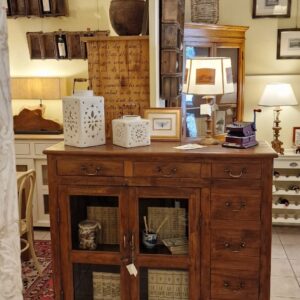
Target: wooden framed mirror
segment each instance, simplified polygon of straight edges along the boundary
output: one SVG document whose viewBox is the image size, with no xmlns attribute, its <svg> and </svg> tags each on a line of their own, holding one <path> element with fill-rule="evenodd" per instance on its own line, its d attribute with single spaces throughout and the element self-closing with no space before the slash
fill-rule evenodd
<svg viewBox="0 0 300 300">
<path fill-rule="evenodd" d="M 217 25 L 198 23 L 186 23 L 184 27 L 183 52 L 183 81 L 185 77 L 185 65 L 186 59 L 190 59 L 194 57 L 230 57 L 232 66 L 232 75 L 234 86 L 234 92 L 229 94 L 221 95 L 216 96 L 213 114 L 213 132 L 214 136 L 222 140 L 226 131 L 226 126 L 236 120 L 241 121 L 243 117 L 243 98 L 244 76 L 245 72 L 244 67 L 245 33 L 248 27 L 242 26 L 235 26 Z M 200 114 L 200 105 L 206 103 L 201 95 L 189 95 L 182 92 L 182 107 L 184 118 L 183 131 L 186 138 L 196 139 L 205 136 L 206 130 L 206 117 Z"/>
</svg>

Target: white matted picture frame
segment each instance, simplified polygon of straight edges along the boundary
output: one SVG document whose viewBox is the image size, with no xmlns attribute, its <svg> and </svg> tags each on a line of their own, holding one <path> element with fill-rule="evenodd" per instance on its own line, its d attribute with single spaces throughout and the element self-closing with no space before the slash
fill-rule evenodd
<svg viewBox="0 0 300 300">
<path fill-rule="evenodd" d="M 277 48 L 277 59 L 299 59 L 300 57 L 300 29 L 296 28 L 292 28 L 287 29 L 278 29 Z"/>
<path fill-rule="evenodd" d="M 293 144 L 296 146 L 300 146 L 300 127 L 293 127 Z"/>
<path fill-rule="evenodd" d="M 181 137 L 181 108 L 150 108 L 144 110 L 144 118 L 150 120 L 150 132 L 151 140 L 164 141 L 180 141 Z"/>
<path fill-rule="evenodd" d="M 253 18 L 264 18 L 269 17 L 278 18 L 289 18 L 291 14 L 291 0 L 253 0 L 253 4 L 252 15 Z"/>
</svg>

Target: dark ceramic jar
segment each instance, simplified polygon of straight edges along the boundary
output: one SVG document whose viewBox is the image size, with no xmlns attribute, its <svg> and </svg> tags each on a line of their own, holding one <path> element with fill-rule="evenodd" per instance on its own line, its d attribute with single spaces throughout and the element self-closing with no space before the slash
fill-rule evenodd
<svg viewBox="0 0 300 300">
<path fill-rule="evenodd" d="M 110 5 L 109 12 L 110 20 L 113 28 L 118 35 L 139 35 L 142 30 L 143 19 L 145 4 L 145 0 L 112 0 Z"/>
</svg>

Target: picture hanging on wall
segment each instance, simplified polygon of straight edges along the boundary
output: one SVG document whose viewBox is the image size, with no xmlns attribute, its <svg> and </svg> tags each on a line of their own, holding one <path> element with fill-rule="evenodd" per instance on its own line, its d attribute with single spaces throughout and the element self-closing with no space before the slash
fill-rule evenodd
<svg viewBox="0 0 300 300">
<path fill-rule="evenodd" d="M 290 28 L 288 29 L 279 29 L 278 31 L 277 46 L 277 59 L 299 59 L 300 57 L 300 29 L 294 28 L 296 29 L 292 29 Z"/>
<path fill-rule="evenodd" d="M 297 146 L 300 146 L 300 127 L 293 127 L 293 144 Z"/>
<path fill-rule="evenodd" d="M 279 17 L 286 18 L 290 17 L 291 9 L 291 0 L 253 0 L 253 4 L 252 17 L 255 18 L 275 17 Z"/>
</svg>

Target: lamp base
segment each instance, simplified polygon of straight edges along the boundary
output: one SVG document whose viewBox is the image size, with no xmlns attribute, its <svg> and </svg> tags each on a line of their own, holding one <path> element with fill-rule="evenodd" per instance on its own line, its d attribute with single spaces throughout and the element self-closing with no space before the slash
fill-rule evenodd
<svg viewBox="0 0 300 300">
<path fill-rule="evenodd" d="M 200 143 L 202 145 L 218 145 L 220 142 L 217 140 L 211 137 L 206 137 L 202 139 L 201 138 Z"/>
<path fill-rule="evenodd" d="M 283 142 L 279 141 L 281 140 L 276 139 L 272 141 L 271 144 L 273 149 L 278 153 L 283 155 L 284 153 L 284 148 L 280 146 L 284 145 L 283 144 Z"/>
</svg>

